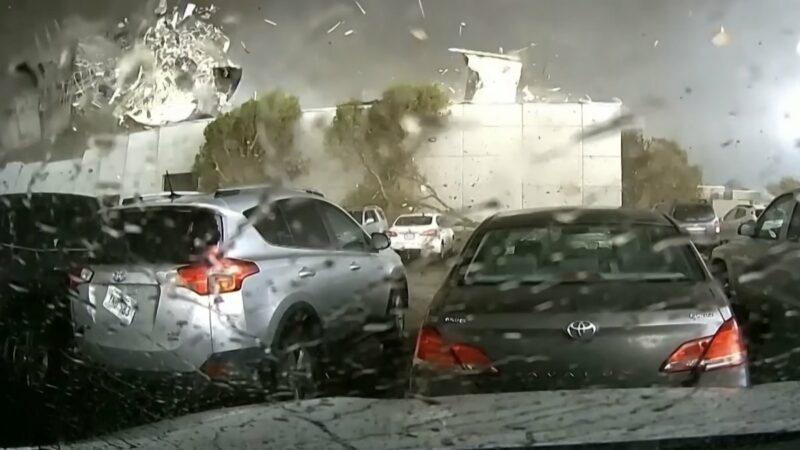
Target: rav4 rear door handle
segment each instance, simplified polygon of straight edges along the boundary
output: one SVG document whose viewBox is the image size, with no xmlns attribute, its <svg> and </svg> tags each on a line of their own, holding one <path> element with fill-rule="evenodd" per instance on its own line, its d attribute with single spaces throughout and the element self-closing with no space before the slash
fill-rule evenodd
<svg viewBox="0 0 800 450">
<path fill-rule="evenodd" d="M 352 262 L 349 267 L 349 268 L 351 271 L 355 271 L 360 270 L 361 266 L 354 262 Z"/>
<path fill-rule="evenodd" d="M 305 267 L 302 267 L 298 273 L 299 278 L 310 278 L 315 276 L 316 274 L 317 273 L 313 270 L 309 268 Z"/>
</svg>

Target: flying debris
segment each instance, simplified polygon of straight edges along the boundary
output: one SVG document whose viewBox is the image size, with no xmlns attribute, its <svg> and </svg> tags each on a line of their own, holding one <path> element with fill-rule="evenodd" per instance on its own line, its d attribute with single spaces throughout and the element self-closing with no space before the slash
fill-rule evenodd
<svg viewBox="0 0 800 450">
<path fill-rule="evenodd" d="M 354 30 L 352 29 L 347 30 L 344 34 L 344 36 L 349 36 L 353 34 L 354 32 Z"/>
<path fill-rule="evenodd" d="M 199 7 L 189 2 L 182 11 L 175 7 L 168 9 L 165 2 L 160 2 L 155 11 L 159 17 L 138 35 L 115 40 L 100 35 L 81 39 L 77 44 L 74 57 L 72 82 L 75 86 L 72 106 L 80 113 L 81 109 L 90 105 L 111 105 L 113 115 L 122 123 L 127 120 L 148 126 L 158 126 L 199 117 L 216 115 L 229 102 L 241 79 L 242 70 L 226 57 L 231 41 L 220 29 L 204 19 L 216 10 L 212 7 Z"/>
<path fill-rule="evenodd" d="M 343 22 L 340 19 L 339 21 L 329 29 L 328 28 L 327 34 L 329 34 L 336 30 Z"/>
<path fill-rule="evenodd" d="M 425 11 L 424 9 L 422 0 L 418 0 L 418 3 L 422 18 L 425 18 Z"/>
<path fill-rule="evenodd" d="M 465 100 L 475 103 L 512 103 L 516 101 L 518 85 L 521 77 L 522 65 L 520 57 L 516 55 L 509 55 L 455 48 L 449 48 L 450 52 L 463 54 L 468 70 L 468 76 L 465 94 Z"/>
<path fill-rule="evenodd" d="M 712 44 L 717 47 L 723 47 L 729 45 L 732 40 L 730 34 L 726 32 L 724 26 L 721 26 L 719 30 L 712 39 Z"/>
<path fill-rule="evenodd" d="M 273 26 L 277 26 L 277 23 L 269 19 L 264 18 L 263 21 L 268 24 Z"/>
<path fill-rule="evenodd" d="M 410 29 L 410 32 L 413 37 L 419 40 L 427 40 L 428 36 L 425 30 L 420 28 L 412 28 L 414 29 Z"/>
<path fill-rule="evenodd" d="M 357 0 L 353 0 L 355 4 L 362 14 L 362 15 L 366 15 L 366 12 L 362 6 Z"/>
</svg>

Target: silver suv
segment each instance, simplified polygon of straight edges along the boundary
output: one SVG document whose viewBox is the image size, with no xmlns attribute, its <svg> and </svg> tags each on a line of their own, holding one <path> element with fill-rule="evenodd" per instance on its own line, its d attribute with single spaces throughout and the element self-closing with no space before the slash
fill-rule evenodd
<svg viewBox="0 0 800 450">
<path fill-rule="evenodd" d="M 408 293 L 405 273 L 400 257 L 389 248 L 389 239 L 383 234 L 367 235 L 344 210 L 313 192 L 275 188 L 260 187 L 221 190 L 213 194 L 179 194 L 153 197 L 110 209 L 106 218 L 108 238 L 95 261 L 75 271 L 72 313 L 78 339 L 77 350 L 89 360 L 120 372 L 167 374 L 201 373 L 214 380 L 259 382 L 259 386 L 291 392 L 296 398 L 313 395 L 323 375 L 322 363 L 336 344 L 372 329 L 384 337 L 401 336 Z"/>
</svg>

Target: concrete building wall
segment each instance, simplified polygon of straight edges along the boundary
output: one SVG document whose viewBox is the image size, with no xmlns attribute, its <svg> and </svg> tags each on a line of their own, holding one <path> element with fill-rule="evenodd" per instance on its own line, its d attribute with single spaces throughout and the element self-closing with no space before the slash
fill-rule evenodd
<svg viewBox="0 0 800 450">
<path fill-rule="evenodd" d="M 616 130 L 588 139 L 581 138 L 584 131 L 610 120 L 620 113 L 619 103 L 529 103 L 525 104 L 457 104 L 452 106 L 449 126 L 424 141 L 419 160 L 420 167 L 438 194 L 453 207 L 469 209 L 488 200 L 498 200 L 504 208 L 541 207 L 571 205 L 619 206 L 621 202 L 621 180 L 620 131 Z M 196 155 L 203 142 L 203 131 L 208 121 L 195 121 L 168 127 L 104 139 L 103 147 L 91 141 L 82 158 L 43 165 L 10 163 L 0 173 L 0 191 L 8 192 L 51 191 L 128 195 L 161 191 L 165 172 L 177 174 L 190 172 Z M 361 180 L 358 167 L 346 167 L 325 153 L 323 135 L 335 109 L 306 110 L 296 132 L 298 146 L 310 162 L 309 174 L 296 181 L 295 185 L 320 190 L 333 200 L 340 200 Z"/>
</svg>

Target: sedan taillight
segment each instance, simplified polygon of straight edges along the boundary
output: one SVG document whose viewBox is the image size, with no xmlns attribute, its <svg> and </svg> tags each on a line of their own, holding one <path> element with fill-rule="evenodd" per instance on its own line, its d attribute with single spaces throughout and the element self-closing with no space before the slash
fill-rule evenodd
<svg viewBox="0 0 800 450">
<path fill-rule="evenodd" d="M 428 237 L 438 237 L 439 235 L 439 230 L 437 229 L 430 229 L 432 230 L 427 230 L 421 233 L 421 235 Z"/>
<path fill-rule="evenodd" d="M 713 223 L 716 235 L 717 234 L 719 234 L 721 230 L 721 227 L 719 218 L 716 218 Z"/>
<path fill-rule="evenodd" d="M 486 370 L 495 370 L 490 359 L 483 351 L 476 347 L 461 343 L 447 343 L 434 327 L 422 327 L 418 334 L 415 352 L 415 359 L 429 364 L 434 367 L 473 370 L 479 369 Z"/>
<path fill-rule="evenodd" d="M 714 335 L 686 342 L 677 348 L 664 363 L 661 370 L 665 372 L 680 372 L 689 371 L 697 368 L 703 370 L 712 370 L 720 368 L 736 366 L 745 363 L 747 355 L 738 326 L 733 317 L 724 322 Z"/>
</svg>

